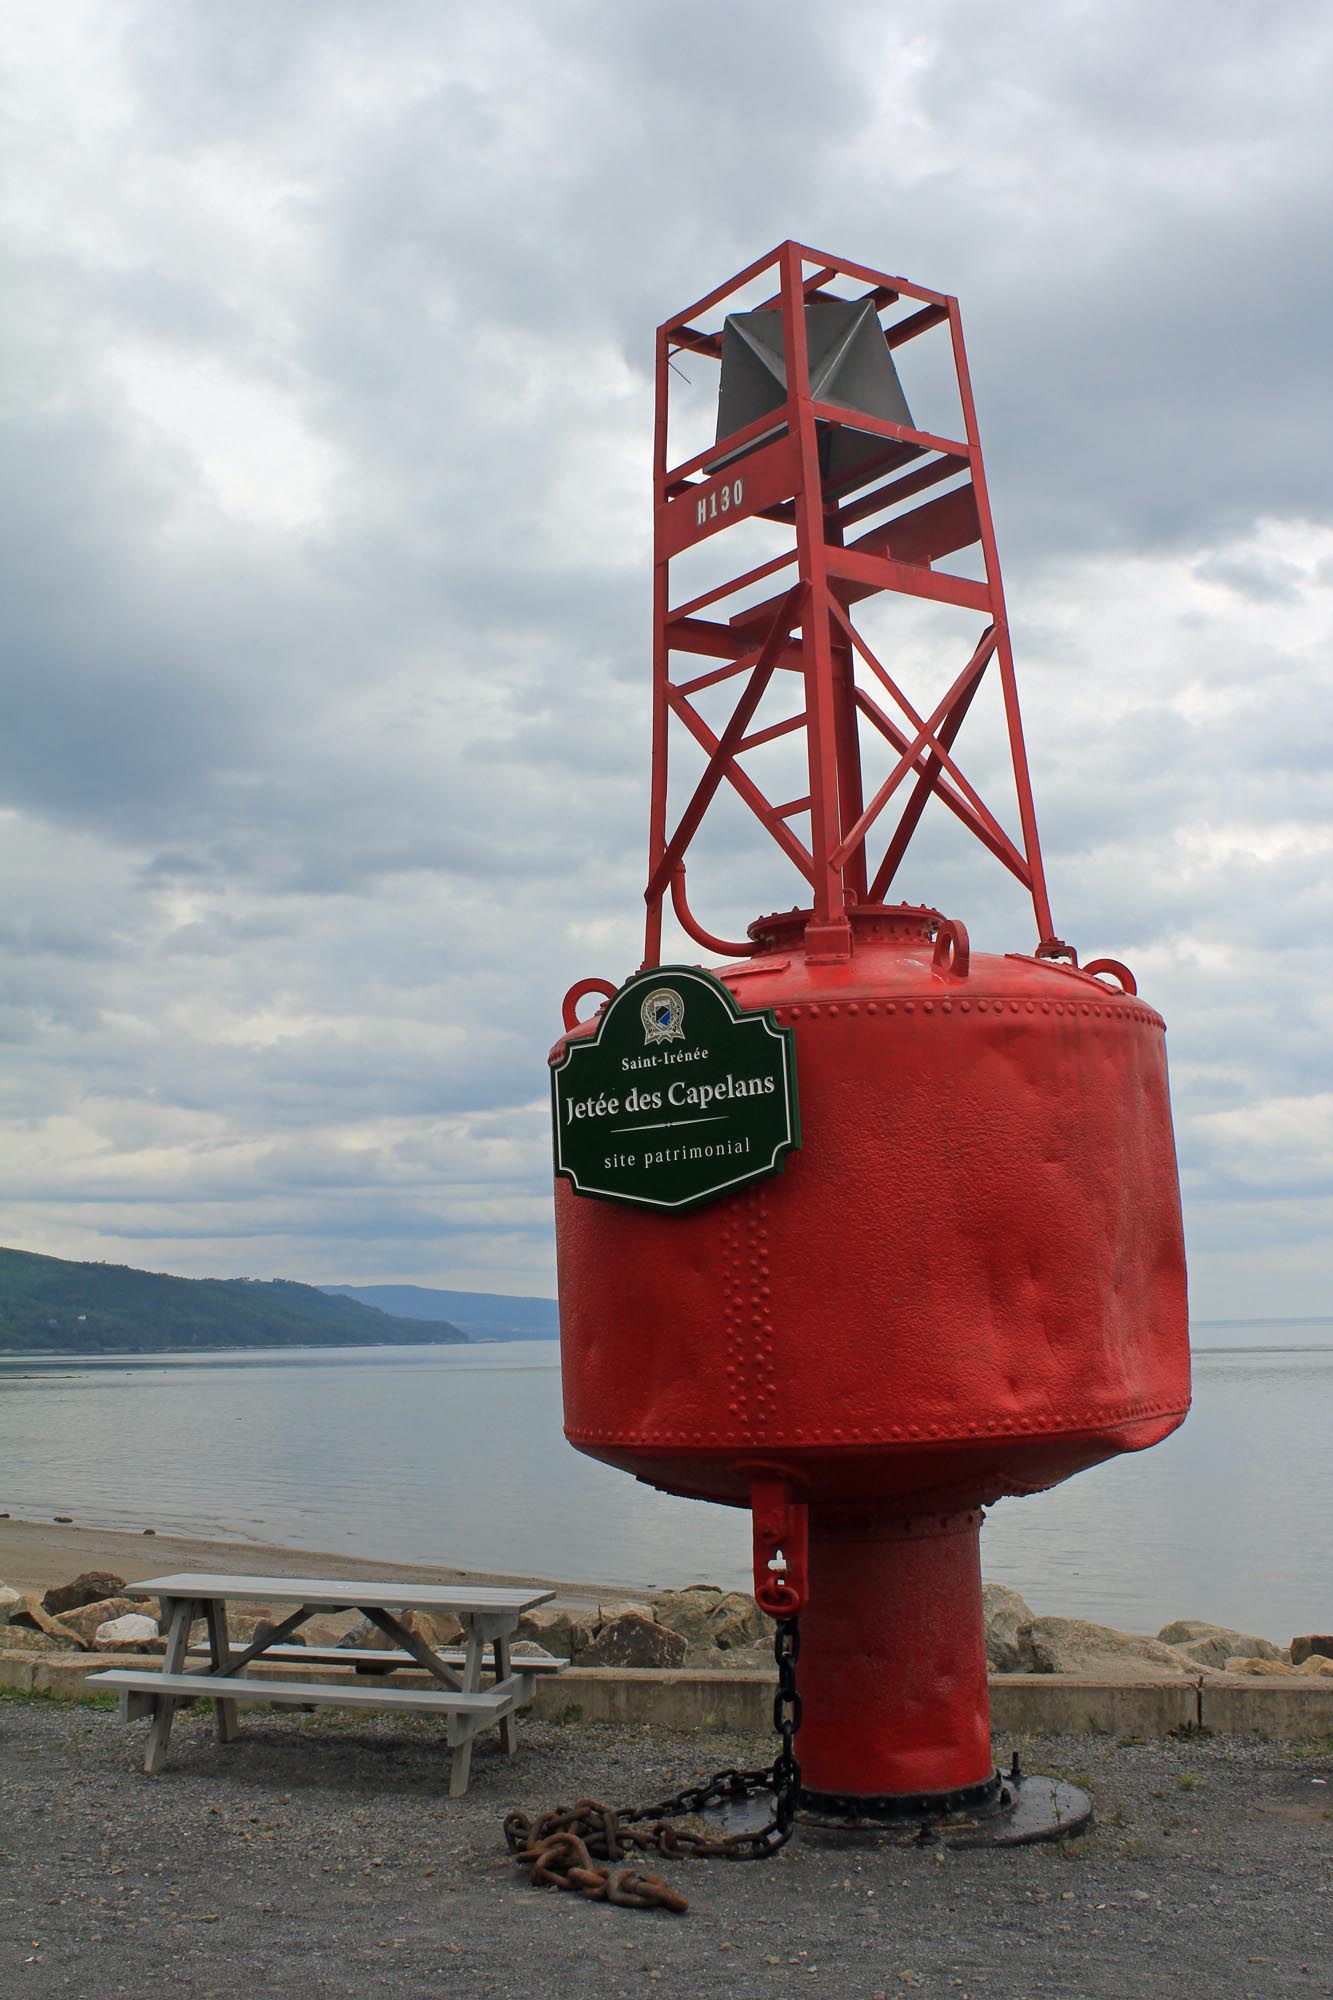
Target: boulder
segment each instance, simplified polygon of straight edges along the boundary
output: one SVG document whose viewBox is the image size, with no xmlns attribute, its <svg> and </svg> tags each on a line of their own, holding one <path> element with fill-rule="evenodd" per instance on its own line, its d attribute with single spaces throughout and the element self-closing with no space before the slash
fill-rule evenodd
<svg viewBox="0 0 1333 2000">
<path fill-rule="evenodd" d="M 23 1592 L 21 1598 L 21 1605 L 17 1611 L 10 1610 L 9 1626 L 49 1634 L 55 1632 L 55 1619 L 45 1608 L 41 1599 L 34 1592 Z"/>
<path fill-rule="evenodd" d="M 1333 1657 L 1320 1654 L 1310 1654 L 1293 1667 L 1293 1673 L 1304 1676 L 1333 1678 Z"/>
<path fill-rule="evenodd" d="M 713 1649 L 712 1619 L 722 1597 L 721 1589 L 711 1586 L 691 1586 L 681 1590 L 662 1593 L 653 1600 L 653 1611 L 657 1622 L 682 1636 L 690 1648 Z"/>
<path fill-rule="evenodd" d="M 338 1639 L 336 1647 L 340 1650 L 360 1650 L 384 1643 L 384 1636 L 364 1615 Z"/>
<path fill-rule="evenodd" d="M 50 1588 L 46 1591 L 42 1600 L 43 1607 L 50 1616 L 59 1616 L 89 1604 L 121 1596 L 125 1589 L 125 1579 L 113 1573 L 91 1571 L 82 1574 L 67 1584 Z"/>
<path fill-rule="evenodd" d="M 421 1614 L 423 1626 L 433 1629 L 437 1648 L 454 1648 L 462 1644 L 465 1636 L 462 1622 L 455 1614 L 447 1611 L 436 1611 L 427 1615 Z"/>
<path fill-rule="evenodd" d="M 11 1612 L 22 1607 L 22 1594 L 6 1585 L 0 1584 L 0 1629 L 9 1622 Z"/>
<path fill-rule="evenodd" d="M 107 1620 L 97 1627 L 93 1640 L 94 1650 L 104 1651 L 165 1652 L 165 1640 L 159 1635 L 156 1620 L 138 1612 L 130 1612 Z"/>
<path fill-rule="evenodd" d="M 719 1650 L 739 1649 L 772 1642 L 773 1625 L 749 1594 L 733 1591 L 724 1593 L 719 1599 L 711 1621 L 711 1642 Z"/>
<path fill-rule="evenodd" d="M 535 1607 L 520 1618 L 516 1636 L 539 1646 L 548 1653 L 573 1660 L 592 1643 L 593 1629 L 591 1620 L 576 1610 L 554 1604 L 545 1604 Z"/>
<path fill-rule="evenodd" d="M 579 1665 L 631 1668 L 676 1668 L 683 1663 L 687 1649 L 684 1637 L 640 1613 L 631 1610 L 603 1623 L 589 1646 L 579 1653 Z"/>
<path fill-rule="evenodd" d="M 763 1673 L 771 1677 L 774 1673 L 774 1659 L 771 1646 L 752 1646 L 726 1649 L 692 1649 L 686 1663 L 708 1671 Z"/>
<path fill-rule="evenodd" d="M 367 1618 L 363 1617 L 337 1641 L 338 1650 L 345 1650 L 353 1654 L 361 1651 L 387 1649 L 389 1642 L 387 1636 Z M 353 1662 L 357 1673 L 363 1675 L 383 1673 L 385 1669 L 376 1663 L 357 1665 Z"/>
<path fill-rule="evenodd" d="M 1015 1644 L 1026 1662 L 1021 1671 L 1071 1675 L 1104 1680 L 1169 1680 L 1195 1677 L 1201 1669 L 1189 1665 L 1173 1649 L 1153 1638 L 1124 1633 L 1086 1620 L 1055 1617 L 1037 1617 L 1019 1629 Z"/>
<path fill-rule="evenodd" d="M 1024 1661 L 1027 1655 L 1018 1642 L 1018 1631 L 1033 1622 L 1034 1614 L 1018 1592 L 1009 1586 L 986 1582 L 982 1589 L 988 1671 L 1000 1673 L 1025 1671 Z"/>
<path fill-rule="evenodd" d="M 130 1615 L 149 1617 L 146 1608 L 138 1602 L 122 1596 L 112 1597 L 79 1607 L 53 1620 L 53 1633 L 65 1638 L 70 1645 L 91 1651 L 98 1628 L 105 1623 Z M 157 1637 L 158 1627 L 156 1618 L 148 1617 L 152 1628 L 150 1636 Z"/>
<path fill-rule="evenodd" d="M 428 1614 L 414 1609 L 407 1609 L 395 1613 L 398 1623 L 417 1640 L 432 1650 L 455 1644 L 461 1639 L 463 1629 L 460 1621 L 451 1613 Z M 396 1642 L 387 1634 L 379 1631 L 376 1643 L 383 1648 L 390 1649 Z"/>
<path fill-rule="evenodd" d="M 463 1636 L 463 1627 L 457 1617 L 447 1612 L 427 1614 L 415 1609 L 409 1609 L 394 1613 L 400 1625 L 415 1638 L 432 1650 L 457 1644 Z M 395 1644 L 388 1634 L 380 1633 L 378 1643 L 386 1649 Z"/>
<path fill-rule="evenodd" d="M 1266 1639 L 1201 1621 L 1183 1620 L 1164 1626 L 1157 1638 L 1169 1646 L 1191 1664 L 1222 1670 L 1228 1658 L 1239 1656 L 1273 1659 L 1283 1658 L 1282 1650 Z M 1167 1634 L 1179 1634 L 1168 1639 Z"/>
<path fill-rule="evenodd" d="M 433 1651 L 456 1646 L 463 1637 L 463 1625 L 452 1613 L 442 1612 L 429 1615 L 416 1610 L 407 1610 L 396 1614 L 399 1624 Z M 394 1640 L 371 1620 L 364 1617 L 336 1642 L 339 1650 L 389 1650 L 395 1645 Z"/>
<path fill-rule="evenodd" d="M 636 1615 L 652 1621 L 655 1617 L 654 1606 L 650 1603 L 626 1600 L 622 1601 L 617 1600 L 599 1604 L 597 1615 L 597 1625 L 609 1623 L 624 1615 Z"/>
<path fill-rule="evenodd" d="M 285 1613 L 261 1610 L 228 1612 L 228 1639 L 231 1647 L 243 1649 L 261 1639 L 269 1639 L 282 1623 Z M 308 1643 L 305 1633 L 299 1629 L 288 1633 L 278 1643 L 304 1647 Z M 206 1640 L 207 1626 L 201 1622 L 198 1627 L 192 1627 L 191 1642 L 195 1644 L 198 1630 L 202 1630 Z"/>
<path fill-rule="evenodd" d="M 11 1627 L 0 1634 L 5 1650 L 24 1654 L 47 1653 L 63 1653 L 70 1651 L 70 1642 L 53 1636 L 37 1628 Z"/>
<path fill-rule="evenodd" d="M 1162 1643 L 1176 1646 L 1224 1629 L 1212 1622 L 1198 1619 L 1178 1619 L 1170 1622 L 1159 1630 L 1156 1636 Z"/>
<path fill-rule="evenodd" d="M 335 1614 L 327 1618 L 312 1618 L 305 1623 L 294 1636 L 307 1646 L 325 1649 L 338 1646 L 347 1628 L 345 1617 Z"/>
<path fill-rule="evenodd" d="M 1173 1621 L 1162 1627 L 1155 1636 L 1163 1643 L 1176 1646 L 1224 1629 L 1209 1621 L 1193 1619 L 1183 1619 Z"/>
<path fill-rule="evenodd" d="M 1282 1660 L 1255 1657 L 1234 1656 L 1225 1661 L 1225 1672 L 1260 1677 L 1289 1677 L 1297 1670 Z"/>
<path fill-rule="evenodd" d="M 1293 1665 L 1301 1665 L 1312 1656 L 1316 1655 L 1333 1658 L 1333 1635 L 1323 1634 L 1312 1634 L 1292 1638 L 1289 1655 Z"/>
</svg>

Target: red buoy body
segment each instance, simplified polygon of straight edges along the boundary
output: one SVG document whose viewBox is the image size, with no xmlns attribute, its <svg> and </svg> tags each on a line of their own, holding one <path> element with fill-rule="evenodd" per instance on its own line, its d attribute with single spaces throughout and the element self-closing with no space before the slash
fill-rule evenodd
<svg viewBox="0 0 1333 2000">
<path fill-rule="evenodd" d="M 965 978 L 935 964 L 933 911 L 857 909 L 851 957 L 835 966 L 812 966 L 800 948 L 803 914 L 757 924 L 762 953 L 719 974 L 743 1007 L 770 1008 L 795 1032 L 804 1142 L 777 1177 L 683 1215 L 657 1215 L 556 1190 L 565 1428 L 579 1448 L 673 1491 L 749 1504 L 748 1456 L 778 1457 L 823 1504 L 899 1503 L 913 1495 L 970 1507 L 1046 1486 L 1116 1452 L 1165 1437 L 1189 1404 L 1183 1246 L 1161 1016 L 1098 977 L 1024 956 L 972 957 Z"/>
</svg>

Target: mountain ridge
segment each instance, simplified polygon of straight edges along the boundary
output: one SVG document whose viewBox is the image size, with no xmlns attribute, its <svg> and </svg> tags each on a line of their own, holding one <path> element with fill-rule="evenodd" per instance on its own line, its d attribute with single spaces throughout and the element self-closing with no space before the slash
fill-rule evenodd
<svg viewBox="0 0 1333 2000">
<path fill-rule="evenodd" d="M 409 1284 L 326 1286 L 321 1288 L 332 1295 L 348 1297 L 405 1318 L 420 1318 L 439 1313 L 466 1333 L 470 1340 L 557 1339 L 559 1332 L 557 1300 L 533 1295 L 509 1295 L 460 1291 Z"/>
<path fill-rule="evenodd" d="M 138 1353 L 174 1350 L 467 1343 L 467 1334 L 450 1320 L 390 1316 L 367 1303 L 287 1279 L 189 1279 L 101 1262 L 77 1262 L 0 1246 L 0 1353 Z"/>
</svg>

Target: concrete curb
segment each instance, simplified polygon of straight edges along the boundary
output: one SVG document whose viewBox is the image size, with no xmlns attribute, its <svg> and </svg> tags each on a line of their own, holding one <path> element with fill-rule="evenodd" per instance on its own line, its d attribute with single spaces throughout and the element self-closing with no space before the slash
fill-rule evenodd
<svg viewBox="0 0 1333 2000">
<path fill-rule="evenodd" d="M 1199 1684 L 1185 1680 L 1106 1681 L 1047 1675 L 1015 1674 L 989 1677 L 992 1733 L 1002 1737 L 1040 1733 L 1093 1734 L 1155 1738 L 1200 1725 Z M 1333 1723 L 1333 1707 L 1330 1703 L 1330 1727 Z"/>
<path fill-rule="evenodd" d="M 1278 1740 L 1307 1740 L 1333 1734 L 1333 1678 L 1258 1677 L 1218 1674 L 1192 1680 L 1086 1680 L 1071 1676 L 1013 1674 L 990 1676 L 992 1727 L 1002 1737 L 1040 1733 L 1099 1734 L 1155 1738 L 1193 1727 Z M 771 1729 L 774 1678 L 766 1672 L 571 1668 L 558 1676 L 539 1679 L 530 1712 L 547 1720 L 654 1725 L 671 1729 L 765 1734 Z M 109 1667 L 142 1668 L 152 1656 L 27 1653 L 0 1649 L 0 1687 L 75 1700 L 86 1697 L 86 1677 Z M 258 1663 L 250 1671 L 257 1684 L 275 1675 L 287 1680 L 326 1680 L 329 1669 Z M 426 1685 L 425 1675 L 400 1674 L 402 1685 Z"/>
</svg>

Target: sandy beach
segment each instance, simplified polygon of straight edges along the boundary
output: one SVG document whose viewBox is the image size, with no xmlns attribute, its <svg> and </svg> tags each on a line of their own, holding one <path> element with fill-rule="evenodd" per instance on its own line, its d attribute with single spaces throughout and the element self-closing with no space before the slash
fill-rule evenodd
<svg viewBox="0 0 1333 2000">
<path fill-rule="evenodd" d="M 40 1590 L 89 1570 L 108 1570 L 131 1582 L 179 1571 L 203 1571 L 285 1576 L 317 1574 L 331 1578 L 372 1577 L 392 1580 L 482 1584 L 537 1583 L 555 1590 L 561 1603 L 594 1605 L 610 1595 L 624 1596 L 627 1586 L 576 1584 L 558 1579 L 505 1575 L 473 1570 L 395 1562 L 387 1558 L 287 1549 L 264 1544 L 198 1538 L 162 1532 L 149 1534 L 110 1530 L 93 1526 L 26 1521 L 0 1518 L 0 1581 L 20 1590 Z"/>
</svg>

